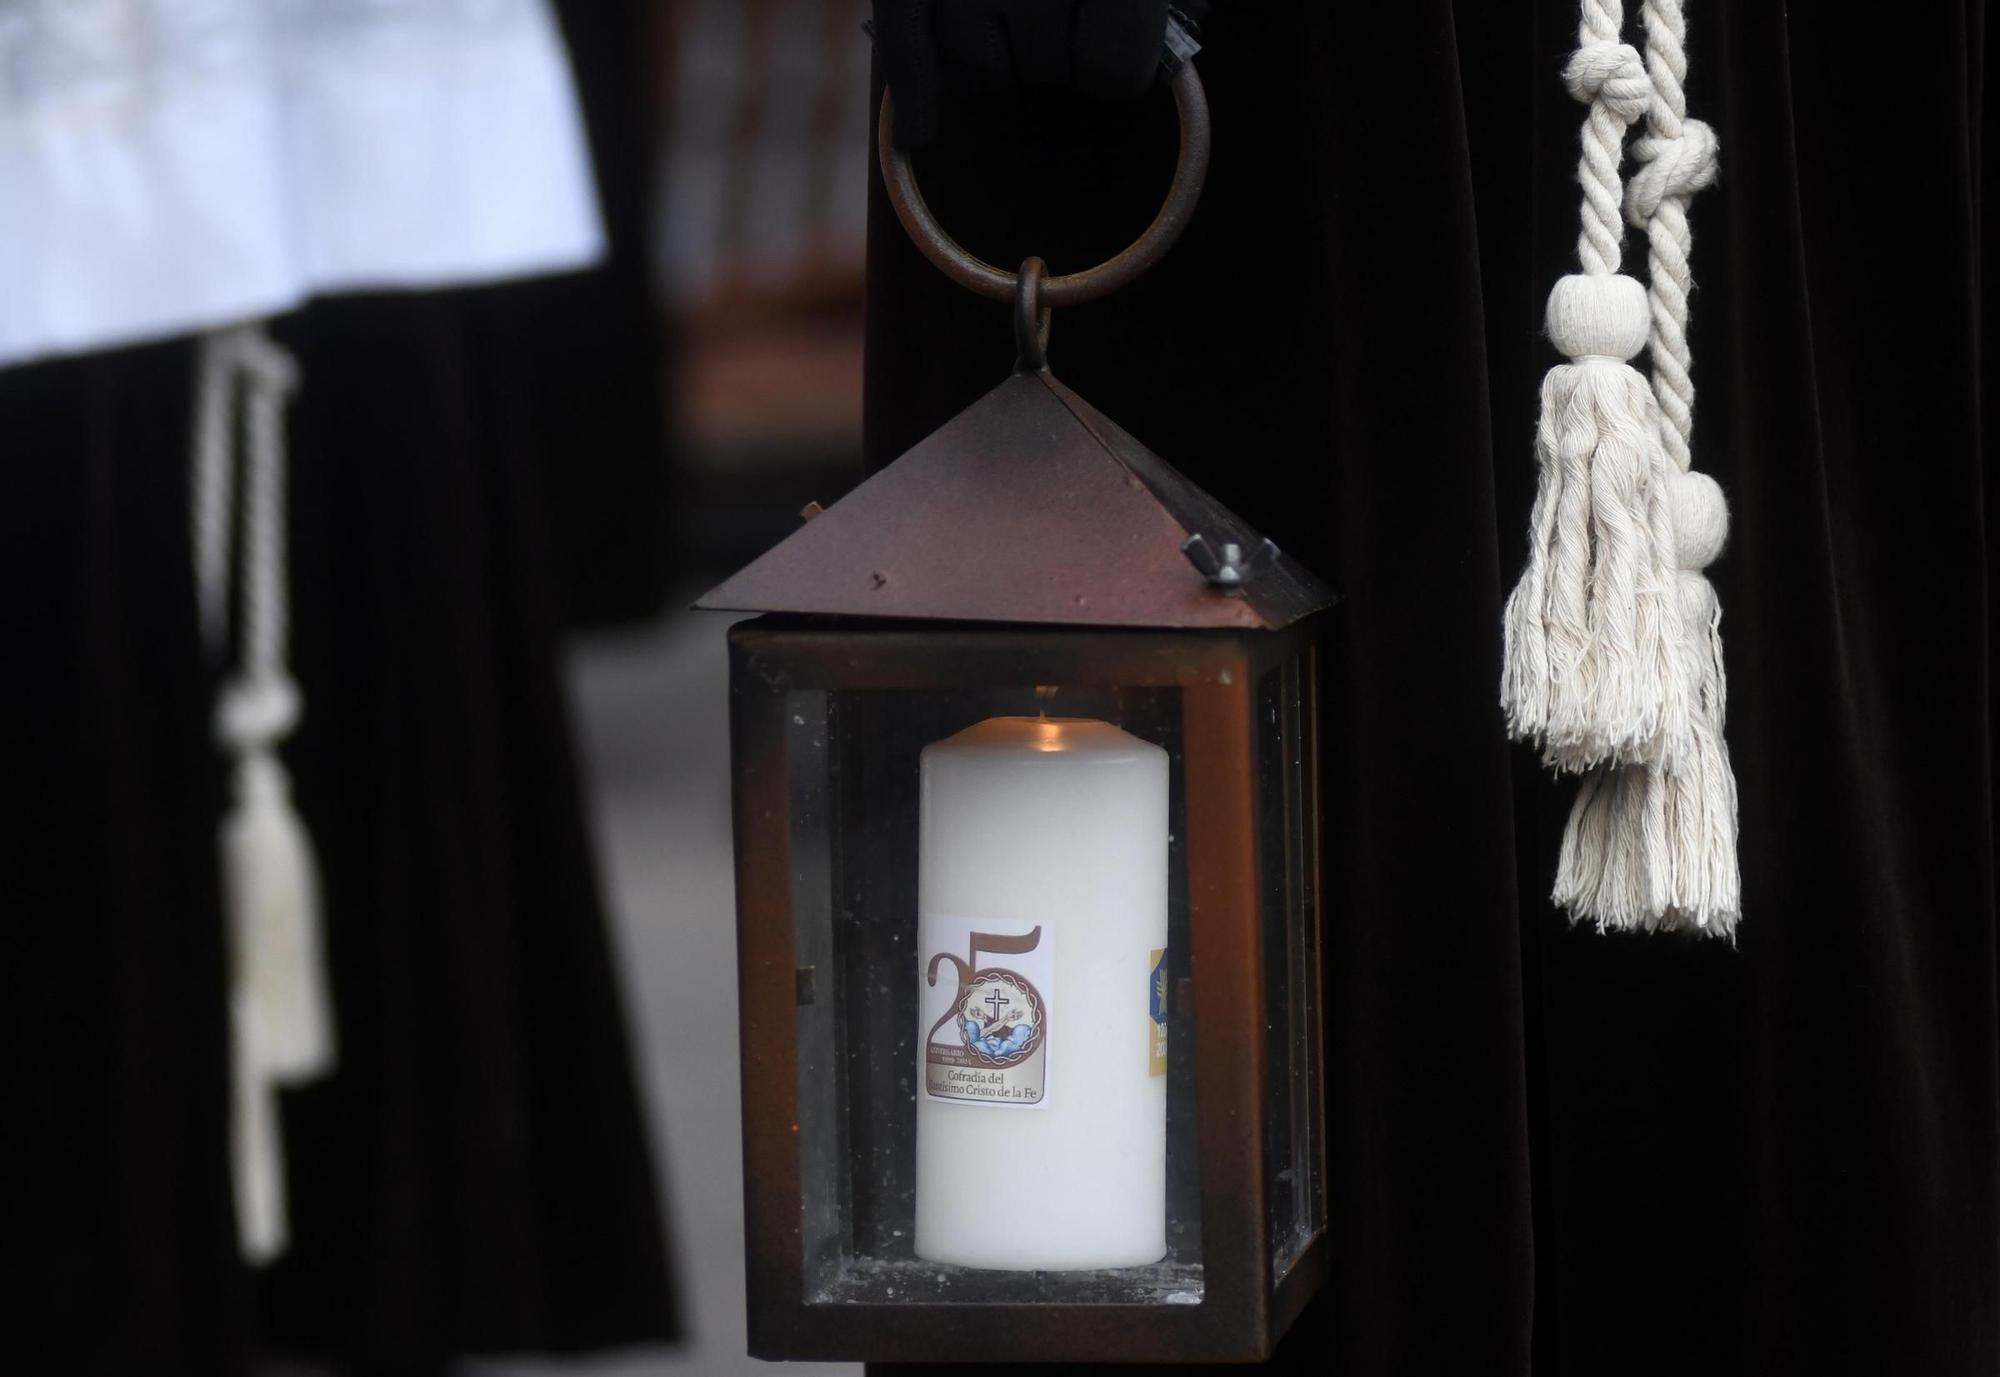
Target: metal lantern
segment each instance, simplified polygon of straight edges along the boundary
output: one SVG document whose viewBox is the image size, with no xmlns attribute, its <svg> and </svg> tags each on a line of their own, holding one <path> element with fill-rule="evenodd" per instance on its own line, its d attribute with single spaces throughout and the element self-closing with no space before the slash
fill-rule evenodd
<svg viewBox="0 0 2000 1377">
<path fill-rule="evenodd" d="M 1324 1277 L 1316 612 L 1332 601 L 1325 587 L 1049 374 L 1043 357 L 1049 300 L 1080 301 L 1110 289 L 1165 251 L 1199 186 L 1207 142 L 1199 85 L 1188 67 L 1175 78 L 1184 138 L 1174 194 L 1146 238 L 1104 268 L 1044 282 L 1036 260 L 1011 275 L 972 260 L 942 235 L 883 136 L 891 192 L 920 246 L 962 282 L 1014 302 L 1022 363 L 1001 385 L 701 601 L 704 607 L 763 612 L 730 632 L 751 1353 L 768 1359 L 1245 1361 L 1266 1355 Z"/>
</svg>

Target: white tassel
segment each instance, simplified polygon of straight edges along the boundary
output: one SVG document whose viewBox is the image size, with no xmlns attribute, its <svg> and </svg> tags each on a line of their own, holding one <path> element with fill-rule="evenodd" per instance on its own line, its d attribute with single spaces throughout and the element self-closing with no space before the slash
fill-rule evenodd
<svg viewBox="0 0 2000 1377">
<path fill-rule="evenodd" d="M 1645 379 L 1626 363 L 1646 347 L 1652 324 L 1646 289 L 1621 273 L 1624 195 L 1620 172 L 1626 130 L 1649 109 L 1653 86 L 1635 50 L 1619 41 L 1623 7 L 1614 0 L 1583 0 L 1578 48 L 1564 74 L 1571 95 L 1588 105 L 1578 177 L 1584 194 L 1578 256 L 1583 272 L 1558 281 L 1546 308 L 1548 336 L 1570 361 L 1551 370 L 1544 382 L 1537 445 L 1539 470 L 1528 563 L 1506 606 L 1501 700 L 1511 735 L 1539 743 L 1550 763 L 1565 770 L 1666 757 L 1687 746 L 1688 729 L 1676 662 L 1682 643 L 1672 585 L 1672 542 L 1662 483 L 1673 470 L 1662 445 L 1655 401 Z"/>
<path fill-rule="evenodd" d="M 239 1252 L 254 1266 L 269 1262 L 284 1252 L 289 1242 L 285 1177 L 275 1084 L 257 1070 L 243 1050 L 252 1042 L 248 1030 L 251 1021 L 240 996 L 232 998 L 232 1031 L 236 1048 L 234 1059 L 231 1157 Z"/>
<path fill-rule="evenodd" d="M 1737 796 L 1724 736 L 1726 690 L 1718 598 L 1703 573 L 1726 543 L 1728 507 L 1714 481 L 1691 471 L 1694 393 L 1687 333 L 1690 293 L 1688 200 L 1717 176 L 1717 141 L 1712 130 L 1685 114 L 1685 16 L 1678 0 L 1644 0 L 1648 132 L 1632 146 L 1638 165 L 1623 206 L 1628 221 L 1647 232 L 1653 406 L 1648 410 L 1670 467 L 1647 510 L 1654 523 L 1667 517 L 1657 548 L 1674 553 L 1665 581 L 1678 629 L 1661 671 L 1663 728 L 1653 751 L 1603 753 L 1603 764 L 1583 780 L 1565 832 L 1553 896 L 1574 918 L 1595 921 L 1601 928 L 1685 930 L 1731 937 L 1741 914 Z M 1621 14 L 1612 0 L 1583 0 L 1585 41 L 1615 38 Z M 1602 220 L 1603 180 L 1587 177 L 1585 261 L 1606 237 Z M 1593 161 L 1586 134 L 1586 169 Z"/>
<path fill-rule="evenodd" d="M 1660 758 L 1676 750 L 1687 736 L 1687 710 L 1675 666 L 1682 638 L 1671 588 L 1671 520 L 1663 485 L 1673 472 L 1660 442 L 1651 391 L 1644 377 L 1624 362 L 1644 348 L 1650 323 L 1645 290 L 1635 279 L 1617 275 L 1564 277 L 1549 297 L 1548 326 L 1553 342 L 1575 361 L 1551 369 L 1544 382 L 1537 438 L 1539 484 L 1531 521 L 1530 560 L 1506 607 L 1501 700 L 1513 735 L 1540 742 L 1551 764 L 1578 771 L 1598 764 Z"/>
<path fill-rule="evenodd" d="M 1684 691 L 1692 709 L 1687 747 L 1667 762 L 1608 768 L 1585 778 L 1566 827 L 1553 897 L 1575 917 L 1595 921 L 1601 928 L 1691 930 L 1731 938 L 1742 909 L 1737 853 L 1737 793 L 1724 738 L 1727 686 L 1719 630 L 1721 612 L 1713 587 L 1701 572 L 1720 552 L 1726 538 L 1728 508 L 1718 486 L 1706 475 L 1690 472 L 1674 477 L 1672 506 L 1678 547 L 1676 590 L 1686 642 L 1681 657 Z"/>
<path fill-rule="evenodd" d="M 236 800 L 221 832 L 223 889 L 235 959 L 234 981 L 242 1015 L 236 1032 L 258 1071 L 280 1084 L 298 1083 L 332 1069 L 334 1041 L 322 951 L 318 876 L 309 840 L 292 804 L 285 770 L 271 751 L 259 748 L 244 753 L 236 768 Z"/>
</svg>

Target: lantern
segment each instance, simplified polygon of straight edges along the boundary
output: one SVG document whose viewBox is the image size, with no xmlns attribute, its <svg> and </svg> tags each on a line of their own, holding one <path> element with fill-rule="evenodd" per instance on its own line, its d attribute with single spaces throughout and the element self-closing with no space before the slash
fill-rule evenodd
<svg viewBox="0 0 2000 1377">
<path fill-rule="evenodd" d="M 1206 142 L 1199 87 L 1188 67 L 1175 79 L 1184 136 L 1175 192 L 1146 239 L 1104 269 L 1043 282 L 1037 260 L 1008 275 L 968 258 L 938 231 L 884 139 L 885 168 L 906 225 L 952 275 L 1015 302 L 1021 366 L 993 391 L 702 600 L 700 606 L 764 613 L 730 631 L 750 1350 L 764 1359 L 1243 1361 L 1266 1355 L 1325 1274 L 1315 617 L 1329 590 L 1047 372 L 1045 305 L 1102 291 L 1110 268 L 1163 252 L 1199 183 Z"/>
</svg>

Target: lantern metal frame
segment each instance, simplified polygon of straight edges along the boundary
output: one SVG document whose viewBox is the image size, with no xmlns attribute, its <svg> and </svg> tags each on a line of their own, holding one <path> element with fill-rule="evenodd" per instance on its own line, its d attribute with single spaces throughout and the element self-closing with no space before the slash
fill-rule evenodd
<svg viewBox="0 0 2000 1377">
<path fill-rule="evenodd" d="M 891 203 L 923 253 L 962 286 L 1014 305 L 1017 371 L 830 509 L 807 508 L 807 524 L 697 604 L 762 614 L 729 632 L 750 1353 L 771 1360 L 1249 1362 L 1266 1356 L 1326 1278 L 1317 619 L 1333 591 L 1048 373 L 1048 307 L 1093 300 L 1159 260 L 1186 223 L 1206 174 L 1210 127 L 1198 76 L 1183 64 L 1172 81 L 1183 141 L 1166 203 L 1137 243 L 1097 268 L 1051 278 L 1032 257 L 1012 276 L 967 254 L 934 219 L 893 141 L 886 95 L 879 125 L 882 172 Z M 895 1229 L 896 1139 L 860 1116 L 917 1112 L 914 1078 L 884 1078 L 900 1049 L 893 979 L 917 985 L 914 896 L 915 855 L 902 856 L 905 737 L 961 704 L 1045 690 L 1174 707 L 1174 774 L 1168 1001 L 1168 1224 L 1188 1231 L 1162 1264 L 1089 1273 L 1005 1273 L 924 1264 Z M 899 712 L 891 742 L 848 734 L 867 725 Z M 898 1104 L 857 1104 L 851 1091 L 894 1085 Z"/>
<path fill-rule="evenodd" d="M 1153 629 L 899 621 L 777 614 L 737 624 L 730 633 L 750 1353 L 763 1358 L 904 1361 L 976 1356 L 983 1361 L 1251 1361 L 1265 1356 L 1325 1279 L 1325 1171 L 1319 1126 L 1324 1094 L 1318 1011 L 1321 1006 L 1316 617 L 1275 629 Z M 806 1191 L 800 1134 L 799 1008 L 812 994 L 798 947 L 788 699 L 797 690 L 959 689 L 1018 683 L 1178 689 L 1183 733 L 1193 1046 L 1202 1270 L 1200 1301 L 1190 1304 L 1074 1303 L 1054 1287 L 1049 1302 L 888 1303 L 810 1295 L 805 1250 Z M 1267 1204 L 1267 1135 L 1272 1132 L 1266 1021 L 1277 993 L 1267 988 L 1265 945 L 1271 930 L 1259 828 L 1274 823 L 1303 851 L 1297 864 L 1310 909 L 1303 967 L 1307 1066 L 1297 1088 L 1311 1103 L 1281 1106 L 1310 1127 L 1301 1155 L 1312 1225 L 1281 1271 Z M 1266 673 L 1296 661 L 1302 816 L 1268 820 L 1260 787 L 1258 688 Z"/>
</svg>

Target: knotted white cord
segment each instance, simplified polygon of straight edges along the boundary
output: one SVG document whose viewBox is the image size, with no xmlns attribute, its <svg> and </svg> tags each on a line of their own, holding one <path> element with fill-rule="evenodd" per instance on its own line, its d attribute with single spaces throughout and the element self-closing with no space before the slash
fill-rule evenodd
<svg viewBox="0 0 2000 1377">
<path fill-rule="evenodd" d="M 1718 144 L 1708 124 L 1686 117 L 1685 15 L 1680 0 L 1645 0 L 1642 11 L 1646 45 L 1646 65 L 1654 95 L 1647 108 L 1648 132 L 1633 141 L 1631 150 L 1636 166 L 1626 192 L 1625 213 L 1630 225 L 1644 229 L 1648 237 L 1652 383 L 1665 422 L 1661 437 L 1679 469 L 1690 468 L 1694 394 L 1688 340 L 1691 233 L 1686 207 L 1693 194 L 1711 184 L 1717 174 Z"/>
<path fill-rule="evenodd" d="M 223 891 L 229 919 L 234 1075 L 233 1158 L 241 1248 L 252 1261 L 263 1261 L 284 1250 L 287 1234 L 282 1144 L 274 1089 L 322 1074 L 333 1064 L 332 1024 L 320 947 L 318 883 L 310 842 L 290 799 L 290 784 L 277 750 L 300 719 L 300 696 L 286 664 L 290 623 L 287 579 L 285 409 L 299 382 L 296 362 L 255 323 L 215 332 L 202 340 L 192 444 L 191 532 L 203 635 L 218 659 L 227 651 L 232 563 L 237 565 L 242 616 L 236 668 L 219 696 L 215 736 L 235 761 L 234 804 L 222 830 Z M 237 491 L 235 404 L 239 382 L 243 392 L 242 530 L 239 559 L 233 561 Z"/>
<path fill-rule="evenodd" d="M 200 633 L 212 659 L 219 662 L 227 651 L 229 569 L 235 502 L 235 464 L 232 452 L 233 420 L 230 407 L 236 347 L 232 336 L 220 333 L 203 338 L 199 351 L 192 444 L 191 529 Z"/>
<path fill-rule="evenodd" d="M 1670 593 L 1677 633 L 1656 667 L 1657 680 L 1681 710 L 1684 729 L 1661 736 L 1657 749 L 1600 764 L 1585 777 L 1565 832 L 1553 897 L 1573 915 L 1604 927 L 1695 930 L 1729 937 L 1741 913 L 1736 790 L 1723 731 L 1727 695 L 1716 593 L 1703 573 L 1727 541 L 1728 505 L 1714 480 L 1690 470 L 1694 393 L 1687 335 L 1691 237 L 1687 201 L 1716 177 L 1717 141 L 1708 126 L 1685 115 L 1685 17 L 1680 0 L 1644 0 L 1647 132 L 1633 141 L 1635 171 L 1623 197 L 1623 216 L 1648 236 L 1647 342 L 1652 362 L 1648 422 L 1658 437 L 1661 473 L 1651 481 L 1647 504 L 1656 547 L 1672 555 L 1657 582 Z M 1579 249 L 1589 276 L 1609 237 L 1603 224 L 1605 152 L 1597 140 L 1597 106 L 1585 139 L 1585 233 Z M 1590 71 L 1607 70 L 1619 15 L 1615 7 L 1583 0 L 1582 35 L 1598 52 Z"/>
<path fill-rule="evenodd" d="M 1582 134 L 1582 152 L 1578 176 L 1584 195 L 1577 255 L 1586 276 L 1602 276 L 1618 272 L 1622 260 L 1623 192 L 1620 169 L 1627 131 L 1647 110 L 1653 89 L 1636 50 L 1621 41 L 1623 18 L 1622 0 L 1583 0 L 1577 48 L 1563 74 L 1570 95 L 1591 107 Z"/>
<path fill-rule="evenodd" d="M 194 440 L 193 543 L 203 634 L 217 655 L 226 650 L 236 491 L 233 414 L 237 383 L 243 383 L 244 423 L 242 546 L 239 574 L 243 621 L 236 689 L 290 684 L 285 664 L 290 623 L 287 581 L 285 408 L 298 385 L 297 363 L 257 324 L 217 331 L 202 340 Z M 268 744 L 284 735 L 282 729 L 274 735 L 257 732 L 247 744 Z"/>
</svg>

